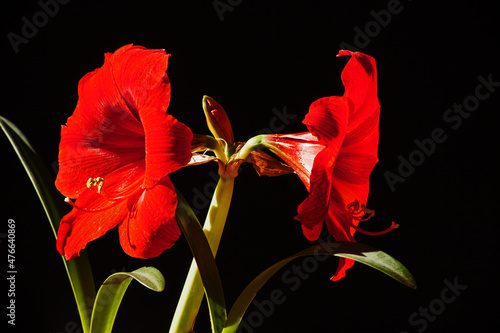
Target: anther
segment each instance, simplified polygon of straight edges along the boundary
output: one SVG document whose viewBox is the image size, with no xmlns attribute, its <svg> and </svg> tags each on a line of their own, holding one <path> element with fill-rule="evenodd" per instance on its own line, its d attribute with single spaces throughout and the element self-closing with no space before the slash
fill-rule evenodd
<svg viewBox="0 0 500 333">
<path fill-rule="evenodd" d="M 368 209 L 365 204 L 361 204 L 361 207 L 358 200 L 356 199 L 355 201 L 347 205 L 346 207 L 348 211 L 352 218 L 353 219 L 360 221 L 366 221 L 375 216 L 375 211 L 372 209 Z M 368 214 L 369 216 L 365 218 L 364 216 Z"/>
<path fill-rule="evenodd" d="M 92 186 L 97 186 L 97 193 L 100 194 L 103 186 L 104 184 L 104 178 L 100 177 L 92 178 L 91 176 L 87 181 L 87 185 L 86 183 L 87 188 L 91 189 Z"/>
<path fill-rule="evenodd" d="M 360 205 L 358 200 L 355 201 L 347 205 L 346 208 L 351 219 L 356 220 L 361 222 L 366 221 L 375 216 L 375 211 L 372 209 L 368 209 L 364 203 Z M 393 222 L 390 227 L 385 230 L 376 232 L 368 231 L 362 229 L 350 221 L 351 228 L 352 227 L 357 231 L 364 234 L 374 236 L 382 235 L 390 231 L 399 227 L 399 225 Z M 364 216 L 369 215 L 366 217 Z"/>
</svg>

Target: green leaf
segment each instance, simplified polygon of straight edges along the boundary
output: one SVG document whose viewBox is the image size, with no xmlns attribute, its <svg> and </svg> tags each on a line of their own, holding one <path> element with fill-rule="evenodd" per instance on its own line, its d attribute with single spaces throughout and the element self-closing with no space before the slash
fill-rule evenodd
<svg viewBox="0 0 500 333">
<path fill-rule="evenodd" d="M 283 267 L 291 261 L 302 256 L 319 255 L 330 255 L 347 258 L 363 263 L 384 273 L 408 287 L 415 289 L 416 285 L 414 278 L 408 270 L 398 261 L 387 254 L 374 248 L 360 243 L 346 242 L 329 242 L 315 245 L 278 262 L 264 271 L 253 280 L 250 283 L 243 291 L 235 302 L 230 312 L 223 332 L 226 333 L 235 333 L 248 307 L 257 293 L 271 277 Z"/>
<path fill-rule="evenodd" d="M 58 193 L 53 184 L 48 182 L 49 178 L 51 181 L 53 178 L 22 132 L 12 123 L 6 119 L 0 116 L 0 125 L 2 129 L 12 145 L 28 175 L 32 183 L 46 213 L 50 223 L 54 235 L 57 236 L 57 230 L 60 220 L 64 214 L 59 213 L 65 209 L 62 195 Z"/>
<path fill-rule="evenodd" d="M 32 183 L 43 207 L 54 235 L 57 239 L 57 230 L 61 219 L 67 209 L 62 197 L 55 187 L 53 177 L 50 173 L 25 136 L 15 125 L 8 120 L 0 116 L 0 126 L 4 132 L 18 156 Z M 83 329 L 85 333 L 89 332 L 92 304 L 95 297 L 95 288 L 92 273 L 85 250 L 81 250 L 80 257 L 70 261 L 67 261 L 62 257 L 63 262 L 68 275 L 80 316 Z"/>
<path fill-rule="evenodd" d="M 149 289 L 159 292 L 163 291 L 165 284 L 164 278 L 160 271 L 153 267 L 143 267 L 132 272 L 120 272 L 110 275 L 105 281 L 98 291 L 92 314 L 90 333 L 107 333 L 111 332 L 118 310 L 124 295 L 132 279 L 134 279 Z"/>
<path fill-rule="evenodd" d="M 221 333 L 226 321 L 226 309 L 223 291 L 221 282 L 217 267 L 209 244 L 201 226 L 196 216 L 186 201 L 178 191 L 177 193 L 178 203 L 176 213 L 176 218 L 181 229 L 190 247 L 197 264 L 200 276 L 204 286 L 212 324 L 212 331 L 215 333 Z"/>
</svg>

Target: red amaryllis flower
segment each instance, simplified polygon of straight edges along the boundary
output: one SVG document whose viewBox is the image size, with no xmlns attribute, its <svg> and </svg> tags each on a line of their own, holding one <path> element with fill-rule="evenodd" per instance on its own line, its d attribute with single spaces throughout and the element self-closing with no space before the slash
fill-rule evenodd
<svg viewBox="0 0 500 333">
<path fill-rule="evenodd" d="M 78 84 L 79 100 L 73 114 L 62 128 L 59 156 L 59 171 L 56 182 L 58 190 L 69 198 L 77 199 L 75 203 L 67 199 L 75 208 L 62 219 L 58 232 L 57 249 L 68 260 L 75 258 L 87 243 L 101 236 L 112 228 L 118 225 L 121 245 L 126 253 L 134 257 L 145 258 L 155 257 L 168 248 L 178 239 L 180 232 L 174 217 L 177 202 L 175 190 L 168 174 L 186 165 L 190 159 L 191 130 L 166 112 L 170 99 L 170 84 L 166 71 L 169 57 L 164 50 L 149 50 L 140 46 L 127 45 L 110 54 L 105 54 L 105 62 L 102 67 L 84 76 Z"/>
<path fill-rule="evenodd" d="M 380 107 L 377 95 L 377 74 L 375 60 L 371 57 L 360 52 L 340 51 L 339 56 L 352 56 L 340 76 L 346 89 L 343 96 L 326 97 L 313 102 L 303 122 L 308 127 L 309 132 L 287 135 L 272 135 L 264 136 L 262 143 L 291 166 L 304 183 L 309 193 L 305 201 L 300 204 L 296 218 L 301 222 L 304 235 L 310 240 L 315 240 L 319 237 L 324 220 L 330 233 L 338 241 L 355 241 L 353 237 L 356 230 L 375 235 L 384 233 L 396 227 L 394 223 L 388 230 L 381 232 L 366 232 L 357 227 L 358 223 L 363 220 L 366 214 L 373 215 L 373 211 L 365 207 L 369 191 L 369 176 L 377 161 L 377 149 L 379 137 L 379 115 Z M 355 261 L 341 259 L 340 266 L 332 279 L 337 280 L 345 276 L 345 270 L 351 267 Z"/>
</svg>

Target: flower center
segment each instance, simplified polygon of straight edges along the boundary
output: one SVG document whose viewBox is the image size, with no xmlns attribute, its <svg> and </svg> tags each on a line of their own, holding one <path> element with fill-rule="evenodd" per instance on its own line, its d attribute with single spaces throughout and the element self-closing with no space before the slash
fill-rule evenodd
<svg viewBox="0 0 500 333">
<path fill-rule="evenodd" d="M 372 209 L 368 209 L 364 203 L 360 205 L 357 199 L 351 203 L 346 206 L 347 212 L 351 219 L 360 221 L 361 222 L 366 221 L 375 216 L 375 211 Z M 399 225 L 393 222 L 390 227 L 385 230 L 377 232 L 373 232 L 364 230 L 359 227 L 350 221 L 350 225 L 357 231 L 364 234 L 375 236 L 386 234 L 390 231 L 399 227 Z M 369 215 L 366 217 L 364 216 Z"/>
</svg>

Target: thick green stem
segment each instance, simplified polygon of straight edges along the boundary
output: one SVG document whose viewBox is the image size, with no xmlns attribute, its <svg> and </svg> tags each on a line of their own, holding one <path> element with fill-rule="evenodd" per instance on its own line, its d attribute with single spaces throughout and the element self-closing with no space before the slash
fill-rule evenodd
<svg viewBox="0 0 500 333">
<path fill-rule="evenodd" d="M 170 333 L 188 333 L 193 331 L 194 323 L 203 299 L 204 289 L 195 260 L 193 259 L 192 263 L 181 294 L 170 328 Z M 234 183 L 234 177 L 221 177 L 215 190 L 203 229 L 211 248 L 212 252 L 215 258 L 220 241 L 229 209 L 233 191 Z"/>
</svg>

